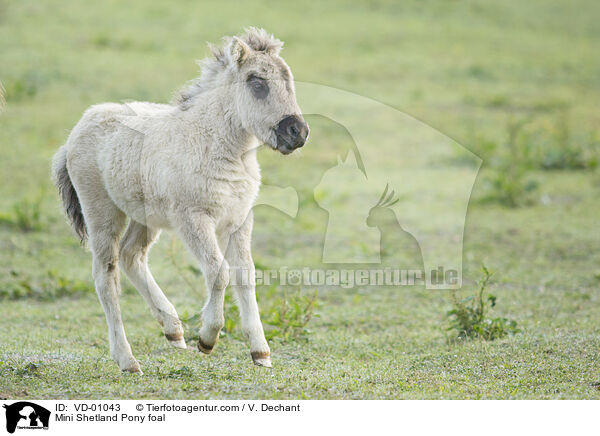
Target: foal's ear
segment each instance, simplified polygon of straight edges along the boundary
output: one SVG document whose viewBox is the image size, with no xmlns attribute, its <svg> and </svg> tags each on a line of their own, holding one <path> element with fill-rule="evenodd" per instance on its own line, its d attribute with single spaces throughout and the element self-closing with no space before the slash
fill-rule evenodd
<svg viewBox="0 0 600 436">
<path fill-rule="evenodd" d="M 251 49 L 246 43 L 239 38 L 234 36 L 231 41 L 228 50 L 228 55 L 232 64 L 238 67 L 242 65 L 247 58 L 250 53 Z"/>
</svg>

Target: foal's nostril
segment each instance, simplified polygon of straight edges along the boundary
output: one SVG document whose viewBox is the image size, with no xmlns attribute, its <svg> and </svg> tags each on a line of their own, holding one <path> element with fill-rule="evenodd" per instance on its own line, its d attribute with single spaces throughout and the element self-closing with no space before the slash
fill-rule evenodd
<svg viewBox="0 0 600 436">
<path fill-rule="evenodd" d="M 297 138 L 300 132 L 298 128 L 297 128 L 295 124 L 293 124 L 289 127 L 288 131 L 289 135 L 293 138 Z"/>
<path fill-rule="evenodd" d="M 275 129 L 277 137 L 277 147 L 280 148 L 282 147 L 289 152 L 290 151 L 303 146 L 308 135 L 308 126 L 301 116 L 295 115 L 290 115 L 281 120 Z"/>
</svg>

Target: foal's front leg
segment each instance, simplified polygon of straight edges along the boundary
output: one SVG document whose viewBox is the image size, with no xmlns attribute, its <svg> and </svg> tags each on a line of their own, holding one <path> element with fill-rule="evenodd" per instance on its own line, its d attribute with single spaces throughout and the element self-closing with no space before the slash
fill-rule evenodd
<svg viewBox="0 0 600 436">
<path fill-rule="evenodd" d="M 214 220 L 207 215 L 198 214 L 184 217 L 179 227 L 181 237 L 198 260 L 206 281 L 208 295 L 208 299 L 202 311 L 202 326 L 199 334 L 198 349 L 207 354 L 211 352 L 218 338 L 219 333 L 224 325 L 224 317 L 223 310 L 225 289 L 229 281 L 229 270 L 228 265 L 219 247 Z"/>
<path fill-rule="evenodd" d="M 243 332 L 249 340 L 251 355 L 255 364 L 260 366 L 271 367 L 270 350 L 265 338 L 255 294 L 255 269 L 251 253 L 251 236 L 253 221 L 253 215 L 251 211 L 242 227 L 231 235 L 226 252 L 226 257 L 229 263 L 232 280 L 231 288 L 236 295 L 240 311 Z"/>
</svg>

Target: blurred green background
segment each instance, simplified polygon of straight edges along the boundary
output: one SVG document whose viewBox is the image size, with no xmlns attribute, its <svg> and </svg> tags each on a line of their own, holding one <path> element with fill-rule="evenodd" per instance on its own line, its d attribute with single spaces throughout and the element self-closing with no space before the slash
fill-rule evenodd
<svg viewBox="0 0 600 436">
<path fill-rule="evenodd" d="M 477 0 L 323 2 L 247 1 L 100 2 L 0 0 L 0 78 L 6 101 L 0 120 L 0 398 L 598 398 L 600 250 L 599 214 L 600 86 L 600 6 L 595 1 L 518 1 L 488 2 Z M 457 339 L 446 312 L 454 308 L 451 293 L 412 288 L 388 289 L 322 289 L 314 305 L 311 289 L 259 288 L 260 305 L 272 343 L 273 371 L 252 367 L 231 300 L 227 301 L 228 324 L 213 356 L 202 356 L 191 347 L 183 353 L 170 349 L 139 295 L 124 281 L 122 304 L 127 335 L 146 375 L 141 378 L 122 375 L 110 359 L 102 310 L 92 289 L 90 254 L 79 246 L 64 221 L 49 175 L 50 159 L 87 106 L 98 102 L 137 100 L 168 102 L 177 88 L 198 74 L 194 60 L 208 56 L 206 44 L 240 32 L 248 25 L 263 27 L 285 42 L 283 54 L 297 80 L 332 86 L 377 100 L 420 120 L 478 154 L 484 161 L 474 188 L 465 230 L 464 265 L 465 286 L 458 299 L 474 293 L 482 262 L 495 272 L 488 290 L 498 298 L 488 317 L 514 320 L 521 331 L 495 340 Z M 294 220 L 265 206 L 257 207 L 254 252 L 258 267 L 319 264 L 311 248 L 321 243 L 327 215 L 313 200 L 312 185 L 299 185 L 300 215 Z M 157 279 L 186 322 L 191 339 L 204 296 L 202 279 L 181 244 L 167 232 L 152 252 L 151 265 Z M 313 116 L 311 141 L 300 156 L 293 156 L 293 170 L 281 157 L 263 150 L 259 155 L 266 181 L 295 181 L 320 174 L 352 145 L 344 127 Z M 472 168 L 475 163 L 458 155 L 445 157 L 448 168 Z M 387 251 L 403 257 L 402 241 L 392 241 Z M 382 153 L 395 144 L 381 141 Z M 290 327 L 290 320 L 300 320 L 301 328 Z"/>
</svg>

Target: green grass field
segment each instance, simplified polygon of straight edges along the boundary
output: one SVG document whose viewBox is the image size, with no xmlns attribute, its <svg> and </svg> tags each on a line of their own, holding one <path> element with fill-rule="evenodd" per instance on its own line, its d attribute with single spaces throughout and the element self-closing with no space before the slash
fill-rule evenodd
<svg viewBox="0 0 600 436">
<path fill-rule="evenodd" d="M 7 101 L 0 121 L 0 398 L 85 398 L 480 399 L 600 399 L 600 233 L 599 229 L 600 93 L 600 6 L 592 0 L 572 1 L 366 1 L 353 5 L 340 1 L 310 3 L 258 1 L 240 3 L 180 1 L 162 4 L 147 2 L 101 2 L 0 0 L 0 79 Z M 451 293 L 419 287 L 320 289 L 314 315 L 304 331 L 270 340 L 274 366 L 271 370 L 253 366 L 229 300 L 227 311 L 231 320 L 212 355 L 204 357 L 191 345 L 186 352 L 170 348 L 138 293 L 125 281 L 121 304 L 128 338 L 145 374 L 141 377 L 121 374 L 109 354 L 104 314 L 92 288 L 90 253 L 81 248 L 65 222 L 49 176 L 50 160 L 86 107 L 97 102 L 137 100 L 168 102 L 174 90 L 198 73 L 193 61 L 209 55 L 204 42 L 239 33 L 248 25 L 264 27 L 286 43 L 283 54 L 298 81 L 330 86 L 371 98 L 419 120 L 478 154 L 483 160 L 468 210 L 464 239 L 462 296 L 474 294 L 482 263 L 495 272 L 488 290 L 498 299 L 489 316 L 515 320 L 521 332 L 491 341 L 480 339 L 456 340 L 447 313 L 453 306 Z M 312 115 L 311 139 L 301 154 L 286 159 L 264 149 L 259 155 L 265 182 L 297 188 L 301 208 L 296 220 L 263 205 L 255 209 L 254 258 L 261 268 L 277 269 L 285 265 L 317 267 L 327 215 L 313 199 L 313 187 L 351 141 L 342 126 Z M 166 231 L 151 253 L 150 265 L 159 284 L 181 314 L 193 318 L 204 302 L 204 285 L 183 245 Z M 276 315 L 280 300 L 297 292 L 294 288 L 258 289 L 263 319 Z M 443 157 L 451 175 L 474 165 L 457 154 Z M 393 151 L 394 143 L 376 137 L 381 154 Z M 266 328 L 273 336 L 283 328 L 275 323 Z M 402 245 L 386 248 L 402 257 Z M 455 181 L 449 176 L 445 189 L 452 191 Z"/>
</svg>

